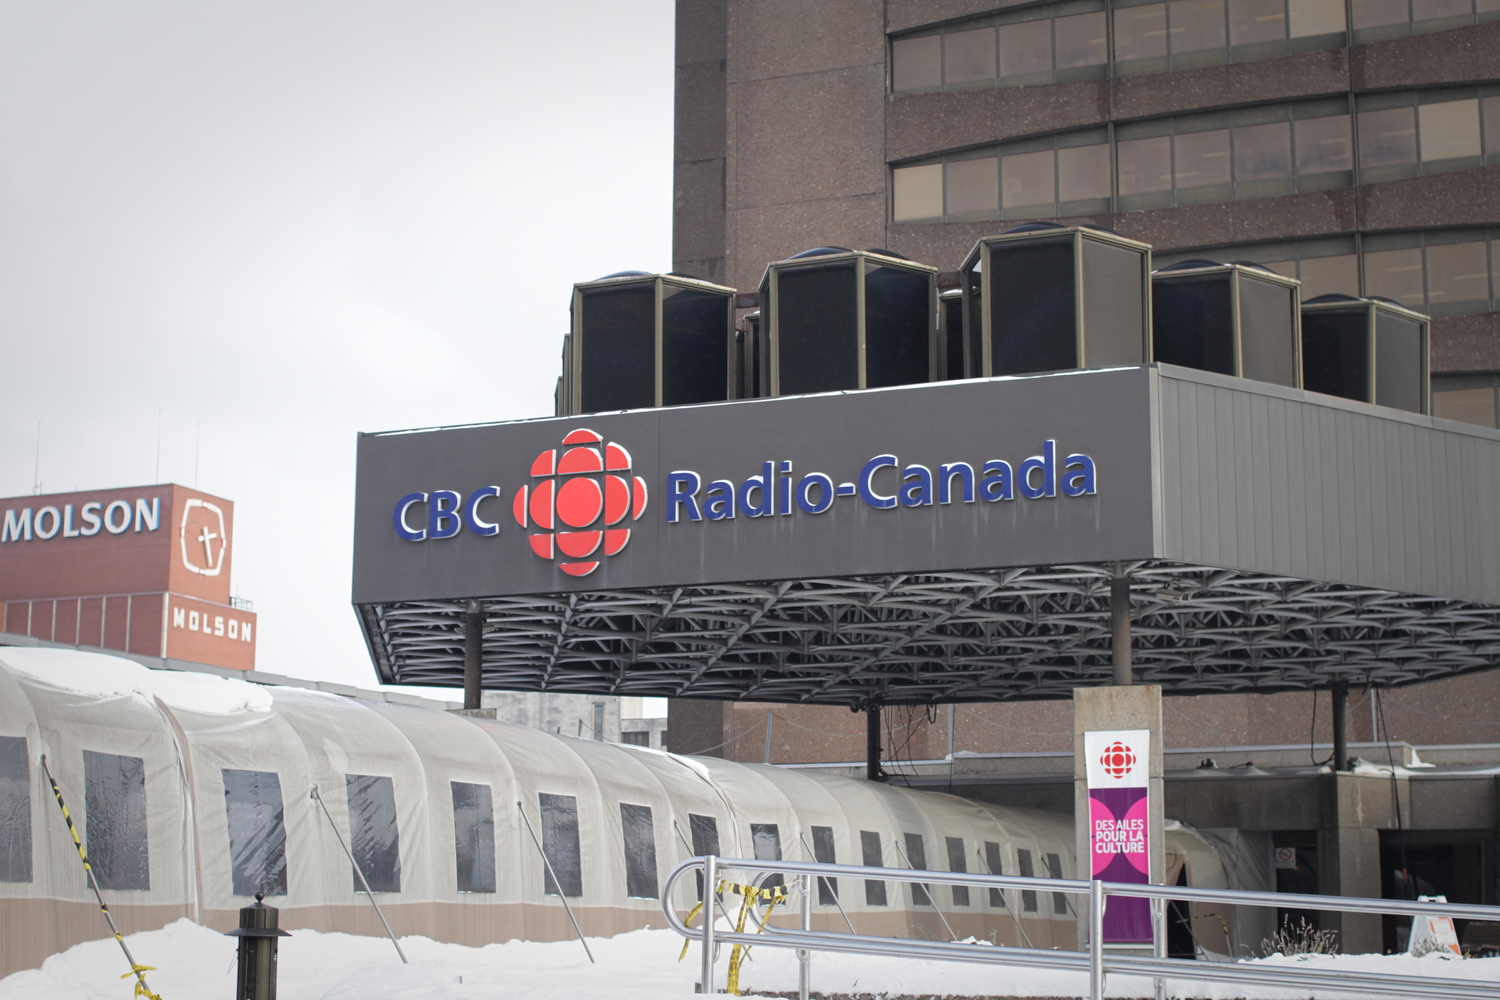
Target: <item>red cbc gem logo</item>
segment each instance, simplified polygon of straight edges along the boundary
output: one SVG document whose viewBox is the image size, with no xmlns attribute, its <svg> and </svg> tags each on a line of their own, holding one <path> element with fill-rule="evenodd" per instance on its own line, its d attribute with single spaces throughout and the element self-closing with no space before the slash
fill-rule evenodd
<svg viewBox="0 0 1500 1000">
<path fill-rule="evenodd" d="M 613 442 L 605 443 L 598 433 L 582 428 L 565 435 L 562 449 L 550 449 L 539 454 L 529 471 L 533 482 L 518 489 L 512 508 L 516 521 L 531 532 L 526 537 L 537 557 L 556 561 L 559 569 L 573 576 L 586 576 L 598 568 L 603 558 L 619 553 L 629 541 L 631 530 L 622 522 L 639 519 L 647 506 L 647 485 L 641 477 L 631 475 L 632 460 L 628 450 Z"/>
<path fill-rule="evenodd" d="M 1118 779 L 1131 772 L 1136 763 L 1137 759 L 1130 747 L 1118 741 L 1106 748 L 1100 759 L 1100 764 L 1110 776 Z"/>
</svg>

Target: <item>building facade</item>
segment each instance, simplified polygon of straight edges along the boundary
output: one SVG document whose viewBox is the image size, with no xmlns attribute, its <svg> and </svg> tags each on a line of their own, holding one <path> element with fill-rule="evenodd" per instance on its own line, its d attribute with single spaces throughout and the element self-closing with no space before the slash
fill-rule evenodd
<svg viewBox="0 0 1500 1000">
<path fill-rule="evenodd" d="M 1101 226 L 1154 246 L 1155 267 L 1195 258 L 1255 262 L 1302 281 L 1303 300 L 1325 293 L 1386 297 L 1432 316 L 1431 363 L 1435 415 L 1496 427 L 1500 359 L 1500 4 L 1492 0 L 1093 0 L 1005 4 L 990 0 L 678 0 L 673 269 L 749 292 L 757 288 L 766 264 L 817 246 L 884 248 L 953 273 L 979 238 L 1034 220 Z M 1399 773 L 1381 777 L 1347 761 L 1330 763 L 1329 695 L 1323 692 L 1172 697 L 1165 706 L 1169 815 L 1194 824 L 1269 833 L 1290 860 L 1277 871 L 1282 888 L 1378 896 L 1427 885 L 1457 901 L 1498 900 L 1496 776 L 1487 769 L 1500 764 L 1500 676 L 1491 673 L 1348 698 L 1350 754 Z M 1013 803 L 1071 807 L 1071 705 L 1054 703 L 885 709 L 884 760 L 895 778 Z M 792 765 L 838 766 L 864 759 L 865 720 L 843 709 L 674 700 L 670 724 L 675 750 Z M 1397 927 L 1350 917 L 1346 951 L 1395 947 Z"/>
<path fill-rule="evenodd" d="M 55 644 L 119 651 L 148 659 L 171 660 L 241 670 L 254 670 L 258 620 L 249 603 L 232 595 L 234 505 L 231 501 L 171 484 L 165 485 L 0 499 L 0 631 Z"/>
</svg>

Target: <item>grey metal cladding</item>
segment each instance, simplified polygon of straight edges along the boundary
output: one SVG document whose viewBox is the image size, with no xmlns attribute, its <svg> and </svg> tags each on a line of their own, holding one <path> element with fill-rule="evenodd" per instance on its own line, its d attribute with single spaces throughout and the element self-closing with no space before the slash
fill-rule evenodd
<svg viewBox="0 0 1500 1000">
<path fill-rule="evenodd" d="M 1160 383 L 1163 524 L 1159 558 L 1315 581 L 1500 605 L 1500 432 L 1296 390 L 1163 366 Z"/>
<path fill-rule="evenodd" d="M 356 604 L 924 571 L 1150 558 L 1154 552 L 1150 369 L 1131 368 L 1012 379 L 971 380 L 846 393 L 753 400 L 360 437 L 358 460 L 353 595 Z M 986 460 L 1002 459 L 1017 468 L 1055 439 L 1058 470 L 1069 453 L 1088 454 L 1097 463 L 1098 491 L 1093 495 L 1009 500 L 876 509 L 854 496 L 839 497 L 827 513 L 779 515 L 667 523 L 666 475 L 681 469 L 737 483 L 761 472 L 763 462 L 792 461 L 794 478 L 819 470 L 837 484 L 855 482 L 865 462 L 884 453 L 937 472 L 941 463 L 968 462 L 979 475 Z M 649 491 L 649 503 L 625 547 L 586 577 L 572 577 L 533 553 L 510 510 L 517 489 L 527 483 L 532 461 L 576 428 L 587 428 L 627 448 Z M 490 538 L 463 531 L 454 537 L 413 543 L 396 537 L 392 521 L 395 502 L 408 493 L 447 489 L 466 495 L 487 484 L 502 488 L 486 515 L 501 528 Z M 893 494 L 901 477 L 900 467 L 878 473 L 882 491 Z"/>
</svg>

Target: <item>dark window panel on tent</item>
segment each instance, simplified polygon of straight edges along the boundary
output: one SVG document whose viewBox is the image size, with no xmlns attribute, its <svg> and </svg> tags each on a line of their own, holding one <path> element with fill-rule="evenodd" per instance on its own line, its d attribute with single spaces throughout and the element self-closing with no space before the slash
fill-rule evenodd
<svg viewBox="0 0 1500 1000">
<path fill-rule="evenodd" d="M 269 896 L 287 895 L 286 832 L 281 791 L 278 773 L 223 768 L 222 777 L 224 786 L 233 892 L 235 896 L 252 896 L 259 892 Z"/>
<path fill-rule="evenodd" d="M 777 824 L 751 824 L 751 833 L 755 860 L 778 861 L 783 859 Z M 782 873 L 770 873 L 761 884 L 765 887 L 773 887 L 785 885 Z"/>
<path fill-rule="evenodd" d="M 401 888 L 401 870 L 399 846 L 399 834 L 392 777 L 345 774 L 348 801 L 351 850 L 360 871 L 351 873 L 355 891 L 363 891 L 358 875 L 362 872 L 371 892 L 399 892 Z"/>
<path fill-rule="evenodd" d="M 496 891 L 496 870 L 492 790 L 489 785 L 454 781 L 450 783 L 453 802 L 455 841 L 456 884 L 459 892 L 492 893 Z"/>
<path fill-rule="evenodd" d="M 620 803 L 627 881 L 627 896 L 653 899 L 658 897 L 658 883 L 652 811 L 649 806 Z"/>
<path fill-rule="evenodd" d="M 1035 872 L 1031 850 L 1018 849 L 1018 870 L 1021 877 L 1030 878 L 1035 877 Z M 1038 912 L 1037 894 L 1034 890 L 1022 889 L 1022 896 L 1023 912 Z"/>
<path fill-rule="evenodd" d="M 148 890 L 150 886 L 149 856 L 143 758 L 84 751 L 85 793 L 85 840 L 91 868 L 102 889 Z"/>
<path fill-rule="evenodd" d="M 963 838 L 947 837 L 945 841 L 948 855 L 949 869 L 954 872 L 966 872 L 967 868 Z M 953 904 L 957 906 L 970 906 L 969 886 L 954 885 L 952 889 Z"/>
<path fill-rule="evenodd" d="M 539 793 L 541 816 L 543 852 L 552 869 L 544 873 L 546 895 L 582 896 L 581 859 L 577 799 L 573 796 Z"/>
<path fill-rule="evenodd" d="M 695 856 L 719 856 L 719 841 L 715 817 L 689 814 L 689 821 L 692 850 Z M 701 901 L 703 897 L 703 874 L 701 870 L 695 873 L 697 889 L 697 898 Z"/>
<path fill-rule="evenodd" d="M 986 865 L 991 875 L 1004 875 L 1000 845 L 996 842 L 987 842 L 983 843 Z M 1007 906 L 1003 890 L 992 886 L 989 890 L 989 906 L 1003 909 Z"/>
<path fill-rule="evenodd" d="M 912 870 L 926 870 L 925 846 L 922 834 L 906 833 L 904 837 L 907 861 Z M 913 905 L 933 905 L 927 886 L 921 883 L 911 883 Z"/>
<path fill-rule="evenodd" d="M 862 865 L 866 867 L 884 867 L 882 850 L 879 832 L 861 831 L 860 836 L 862 852 Z M 866 905 L 887 906 L 886 884 L 883 880 L 865 880 Z"/>
<path fill-rule="evenodd" d="M 32 858 L 30 780 L 26 737 L 0 737 L 0 882 L 29 883 L 33 879 Z"/>
<path fill-rule="evenodd" d="M 1066 893 L 1060 892 L 1052 892 L 1054 915 L 1067 915 L 1069 911 L 1068 898 Z M 1048 853 L 1046 857 L 1050 878 L 1059 879 L 1063 878 L 1060 857 L 1057 853 Z"/>
<path fill-rule="evenodd" d="M 811 829 L 814 860 L 819 863 L 837 864 L 836 857 L 834 833 L 832 827 L 814 826 Z M 818 901 L 820 905 L 836 905 L 838 898 L 838 879 L 819 876 L 818 881 Z"/>
</svg>

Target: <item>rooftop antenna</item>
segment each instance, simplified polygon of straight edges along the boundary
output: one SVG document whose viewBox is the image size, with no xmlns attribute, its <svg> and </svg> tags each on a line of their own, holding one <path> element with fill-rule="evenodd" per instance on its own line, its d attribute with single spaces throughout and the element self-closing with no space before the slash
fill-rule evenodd
<svg viewBox="0 0 1500 1000">
<path fill-rule="evenodd" d="M 41 488 L 41 482 L 39 474 L 39 465 L 40 443 L 41 421 L 38 421 L 37 426 L 34 465 L 34 480 L 33 491 L 34 495 L 39 495 Z"/>
<path fill-rule="evenodd" d="M 199 459 L 200 453 L 201 431 L 201 420 L 196 422 L 195 427 L 195 470 L 193 487 L 196 491 L 198 487 Z"/>
<path fill-rule="evenodd" d="M 160 483 L 160 459 L 161 443 L 162 421 L 162 411 L 159 407 L 158 414 L 158 429 L 156 449 L 156 463 L 153 484 Z"/>
</svg>

